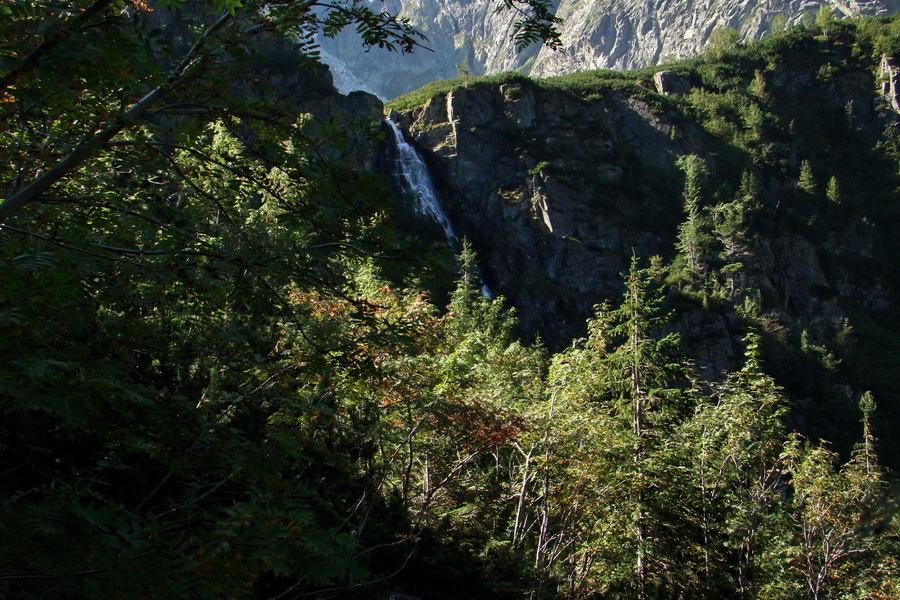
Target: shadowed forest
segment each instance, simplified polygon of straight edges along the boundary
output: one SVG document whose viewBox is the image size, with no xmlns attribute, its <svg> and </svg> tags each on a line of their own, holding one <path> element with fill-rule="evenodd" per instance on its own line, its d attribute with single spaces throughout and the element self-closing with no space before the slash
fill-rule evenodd
<svg viewBox="0 0 900 600">
<path fill-rule="evenodd" d="M 421 41 L 407 24 L 364 3 L 145 2 L 9 0 L 0 5 L 0 353 L 0 595 L 9 598 L 385 598 L 396 592 L 430 600 L 466 598 L 595 599 L 892 599 L 900 597 L 900 545 L 892 519 L 899 400 L 893 387 L 899 348 L 895 300 L 898 172 L 897 120 L 886 100 L 869 113 L 844 104 L 826 134 L 812 111 L 793 104 L 773 73 L 782 62 L 810 67 L 813 81 L 846 83 L 843 75 L 868 69 L 872 89 L 882 57 L 900 51 L 900 21 L 813 19 L 746 46 L 724 32 L 702 57 L 665 65 L 696 84 L 681 100 L 663 96 L 646 83 L 652 72 L 592 72 L 535 82 L 513 75 L 439 82 L 392 105 L 414 108 L 441 90 L 513 81 L 583 98 L 626 93 L 698 124 L 718 158 L 715 173 L 700 155 L 682 155 L 669 176 L 675 194 L 666 256 L 628 256 L 612 297 L 600 299 L 581 336 L 554 352 L 519 324 L 507 301 L 483 296 L 477 255 L 468 242 L 459 254 L 416 238 L 376 159 L 384 139 L 380 101 L 338 96 L 317 62 L 313 35 L 356 27 L 362 43 L 412 51 Z M 850 222 L 859 222 L 862 250 L 834 252 L 834 260 L 887 292 L 848 304 L 843 318 L 814 330 L 769 307 L 755 288 L 754 240 L 781 230 L 818 239 Z M 741 327 L 739 365 L 709 378 L 676 327 L 678 311 L 696 308 L 731 315 Z M 499 3 L 528 10 L 517 35 L 521 44 L 554 41 L 550 3 Z M 832 165 L 823 145 L 843 146 L 859 163 Z M 774 175 L 797 183 L 771 191 Z"/>
</svg>

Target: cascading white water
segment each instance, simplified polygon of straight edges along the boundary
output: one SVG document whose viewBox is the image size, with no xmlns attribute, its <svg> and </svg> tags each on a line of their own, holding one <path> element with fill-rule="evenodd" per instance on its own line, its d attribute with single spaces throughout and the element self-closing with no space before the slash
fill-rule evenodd
<svg viewBox="0 0 900 600">
<path fill-rule="evenodd" d="M 435 221 L 443 230 L 449 244 L 454 248 L 459 248 L 459 242 L 448 217 L 444 211 L 425 162 L 414 148 L 407 142 L 398 126 L 390 119 L 384 119 L 393 134 L 396 158 L 392 160 L 395 164 L 392 174 L 404 193 L 410 195 L 414 200 L 416 210 Z M 493 294 L 487 285 L 482 282 L 482 294 L 489 299 L 493 299 Z"/>
<path fill-rule="evenodd" d="M 456 248 L 458 244 L 458 239 L 447 216 L 442 207 L 426 165 L 415 149 L 407 142 L 398 126 L 389 119 L 385 120 L 393 133 L 397 158 L 395 159 L 396 165 L 393 174 L 405 193 L 409 195 L 414 199 L 416 210 L 432 219 L 442 228 L 449 243 Z"/>
</svg>

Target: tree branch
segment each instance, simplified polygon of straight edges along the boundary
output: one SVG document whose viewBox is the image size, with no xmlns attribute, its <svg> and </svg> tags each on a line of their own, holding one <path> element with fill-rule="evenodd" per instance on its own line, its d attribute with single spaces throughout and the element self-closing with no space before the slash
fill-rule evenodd
<svg viewBox="0 0 900 600">
<path fill-rule="evenodd" d="M 4 89 L 10 85 L 25 72 L 37 64 L 44 54 L 81 25 L 109 6 L 113 4 L 114 0 L 96 0 L 96 2 L 71 21 L 68 27 L 64 26 L 48 36 L 15 67 L 0 78 L 0 90 Z"/>
<path fill-rule="evenodd" d="M 307 246 L 306 250 L 320 249 L 330 247 L 343 247 L 351 249 L 359 253 L 369 257 L 387 260 L 399 260 L 403 257 L 398 257 L 371 253 L 350 243 L 337 241 L 335 242 L 328 242 Z"/>
<path fill-rule="evenodd" d="M 161 85 L 152 90 L 122 114 L 109 123 L 92 137 L 79 143 L 71 152 L 25 187 L 9 196 L 0 206 L 0 224 L 22 207 L 33 200 L 91 157 L 128 125 L 146 114 L 148 110 L 180 81 L 191 73 L 203 62 L 203 58 L 196 56 L 206 41 L 232 18 L 231 13 L 225 13 L 220 19 L 204 32 L 178 65 Z"/>
<path fill-rule="evenodd" d="M 124 258 L 105 256 L 87 251 L 64 243 L 52 238 L 35 233 L 6 225 L 0 224 L 0 231 L 6 230 L 51 243 L 62 248 L 97 258 L 119 262 L 123 262 L 137 266 L 143 266 L 141 263 L 130 260 Z"/>
</svg>

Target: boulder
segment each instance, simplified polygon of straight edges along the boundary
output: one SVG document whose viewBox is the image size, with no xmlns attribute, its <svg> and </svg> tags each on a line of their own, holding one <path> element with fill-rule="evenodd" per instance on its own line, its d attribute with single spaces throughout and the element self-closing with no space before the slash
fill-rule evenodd
<svg viewBox="0 0 900 600">
<path fill-rule="evenodd" d="M 654 73 L 654 82 L 658 92 L 665 95 L 680 94 L 686 94 L 690 92 L 690 83 L 675 72 L 671 70 L 664 70 Z"/>
</svg>

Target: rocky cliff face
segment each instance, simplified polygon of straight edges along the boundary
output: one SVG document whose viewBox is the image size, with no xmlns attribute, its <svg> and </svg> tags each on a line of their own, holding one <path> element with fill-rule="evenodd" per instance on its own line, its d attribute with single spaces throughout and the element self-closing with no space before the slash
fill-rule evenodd
<svg viewBox="0 0 900 600">
<path fill-rule="evenodd" d="M 563 49 L 557 52 L 539 46 L 517 54 L 509 37 L 515 17 L 511 12 L 495 14 L 496 0 L 387 0 L 385 9 L 408 17 L 415 26 L 428 36 L 427 49 L 419 49 L 410 57 L 375 49 L 366 53 L 359 52 L 359 39 L 349 32 L 334 40 L 322 39 L 324 57 L 338 76 L 336 82 L 341 90 L 363 89 L 390 99 L 435 80 L 459 76 L 457 65 L 466 65 L 473 74 L 492 74 L 513 70 L 535 76 L 548 76 L 598 68 L 632 69 L 653 65 L 667 59 L 693 55 L 705 45 L 716 27 L 736 28 L 744 40 L 760 38 L 781 22 L 795 22 L 824 5 L 831 6 L 837 16 L 892 14 L 900 10 L 900 0 L 835 0 L 823 3 L 817 0 L 663 0 L 648 2 L 632 0 L 560 0 L 556 14 L 566 20 L 561 26 Z"/>
<path fill-rule="evenodd" d="M 620 92 L 586 104 L 564 94 L 549 92 L 524 81 L 474 89 L 460 89 L 440 95 L 399 119 L 421 146 L 432 153 L 456 227 L 472 240 L 484 264 L 485 277 L 491 288 L 508 297 L 518 310 L 524 327 L 561 340 L 581 332 L 594 304 L 619 292 L 619 274 L 633 252 L 642 256 L 658 254 L 671 244 L 673 216 L 680 211 L 679 193 L 671 172 L 676 155 L 703 151 L 696 129 L 684 124 L 676 113 L 654 112 L 647 103 Z"/>
<path fill-rule="evenodd" d="M 724 177 L 734 156 L 718 156 L 721 146 L 689 115 L 682 97 L 651 92 L 652 82 L 635 83 L 631 91 L 621 89 L 581 97 L 515 76 L 500 84 L 457 88 L 434 96 L 427 103 L 394 116 L 431 158 L 457 232 L 470 238 L 479 254 L 487 283 L 517 308 L 523 326 L 557 347 L 584 333 L 584 324 L 598 302 L 620 298 L 621 276 L 632 256 L 674 258 L 679 224 L 684 218 L 680 172 L 674 167 L 677 156 L 700 155 L 711 169 L 710 182 Z M 896 293 L 856 271 L 857 261 L 870 261 L 877 233 L 869 221 L 857 217 L 817 230 L 817 216 L 795 202 L 800 148 L 781 140 L 766 145 L 773 168 L 760 164 L 761 228 L 754 233 L 742 262 L 742 286 L 753 290 L 750 298 L 795 334 L 806 329 L 823 340 L 854 306 L 870 306 L 888 312 L 896 305 Z M 875 72 L 849 70 L 826 82 L 805 74 L 810 67 L 781 63 L 768 75 L 772 93 L 791 98 L 814 98 L 819 108 L 841 114 L 853 106 L 855 132 L 865 136 L 878 135 L 897 118 L 878 114 L 876 107 L 887 103 L 875 96 Z M 710 312 L 696 308 L 681 313 L 679 327 L 710 372 L 722 372 L 741 357 L 738 341 L 745 331 L 732 310 Z M 819 149 L 839 163 L 851 149 L 827 146 Z M 691 84 L 673 73 L 661 78 L 687 92 Z M 744 298 L 731 298 L 737 306 Z"/>
</svg>

